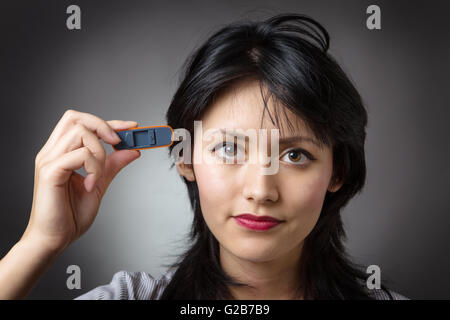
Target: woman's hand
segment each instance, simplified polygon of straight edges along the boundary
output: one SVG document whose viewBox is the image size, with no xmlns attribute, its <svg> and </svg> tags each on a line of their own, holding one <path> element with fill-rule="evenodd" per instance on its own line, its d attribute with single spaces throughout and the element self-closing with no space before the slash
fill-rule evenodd
<svg viewBox="0 0 450 320">
<path fill-rule="evenodd" d="M 138 126 L 136 122 L 115 120 L 105 121 L 91 114 L 72 110 L 68 110 L 59 121 L 46 143 L 36 156 L 33 200 L 31 213 L 28 225 L 22 238 L 41 245 L 52 251 L 60 252 L 85 233 L 92 224 L 97 214 L 103 196 L 112 180 L 121 169 L 140 156 L 140 151 L 126 150 L 115 151 L 106 157 L 106 152 L 99 140 L 100 137 L 105 143 L 115 145 L 121 140 L 113 130 L 128 129 Z M 87 173 L 85 178 L 74 171 L 83 167 Z"/>
<path fill-rule="evenodd" d="M 68 110 L 60 120 L 46 143 L 36 156 L 35 163 L 34 188 L 32 208 L 28 225 L 22 237 L 0 261 L 0 299 L 23 299 L 62 251 L 85 232 L 92 224 L 96 216 L 102 198 L 112 180 L 122 168 L 139 157 L 140 151 L 126 150 L 114 151 L 108 157 L 98 138 L 109 144 L 117 144 L 121 140 L 113 130 L 127 129 L 138 126 L 136 122 L 115 120 L 105 121 L 91 114 Z M 87 174 L 85 178 L 73 171 L 84 167 Z"/>
</svg>

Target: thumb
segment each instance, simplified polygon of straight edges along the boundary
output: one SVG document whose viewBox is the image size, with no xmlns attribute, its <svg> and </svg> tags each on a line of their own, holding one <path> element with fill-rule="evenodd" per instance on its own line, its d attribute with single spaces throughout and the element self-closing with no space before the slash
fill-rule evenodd
<svg viewBox="0 0 450 320">
<path fill-rule="evenodd" d="M 141 154 L 139 150 L 118 150 L 120 151 L 115 151 L 109 154 L 106 159 L 105 164 L 104 173 L 102 177 L 99 181 L 99 186 L 102 192 L 102 196 L 105 193 L 111 182 L 120 171 L 123 168 L 133 161 L 139 158 Z"/>
</svg>

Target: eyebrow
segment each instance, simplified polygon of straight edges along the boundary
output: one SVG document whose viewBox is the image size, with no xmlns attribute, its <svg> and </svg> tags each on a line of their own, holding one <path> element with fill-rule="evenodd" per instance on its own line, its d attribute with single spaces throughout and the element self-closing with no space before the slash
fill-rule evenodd
<svg viewBox="0 0 450 320">
<path fill-rule="evenodd" d="M 279 144 L 281 145 L 285 145 L 296 142 L 308 142 L 313 144 L 320 148 L 321 148 L 321 145 L 314 139 L 310 137 L 301 135 L 296 135 L 288 137 L 280 138 L 279 139 Z M 215 130 L 215 132 L 219 131 L 223 133 L 223 134 L 227 134 L 227 133 L 234 136 L 243 138 L 248 137 L 245 135 L 230 129 L 221 128 L 217 130 Z"/>
<path fill-rule="evenodd" d="M 296 135 L 297 136 L 293 136 L 284 138 L 280 138 L 279 141 L 280 144 L 287 144 L 295 142 L 308 142 L 313 144 L 320 148 L 321 147 L 319 143 L 314 139 L 306 136 Z"/>
</svg>

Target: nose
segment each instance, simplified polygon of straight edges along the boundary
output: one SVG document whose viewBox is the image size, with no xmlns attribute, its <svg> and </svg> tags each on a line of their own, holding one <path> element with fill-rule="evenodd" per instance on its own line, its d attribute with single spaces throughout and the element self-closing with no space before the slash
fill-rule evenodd
<svg viewBox="0 0 450 320">
<path fill-rule="evenodd" d="M 262 173 L 260 166 L 262 165 L 254 164 L 248 164 L 246 169 L 244 187 L 243 191 L 243 195 L 248 201 L 253 201 L 257 204 L 267 204 L 271 202 L 276 202 L 279 196 L 276 184 L 276 175 L 266 175 Z"/>
</svg>

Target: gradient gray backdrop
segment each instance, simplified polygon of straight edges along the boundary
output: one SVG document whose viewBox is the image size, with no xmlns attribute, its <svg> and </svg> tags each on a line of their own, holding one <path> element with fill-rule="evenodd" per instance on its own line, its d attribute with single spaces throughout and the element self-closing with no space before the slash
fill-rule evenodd
<svg viewBox="0 0 450 320">
<path fill-rule="evenodd" d="M 331 52 L 354 82 L 365 101 L 369 116 L 366 150 L 368 173 L 366 187 L 343 212 L 350 254 L 360 263 L 380 265 L 383 279 L 391 280 L 393 289 L 410 298 L 450 298 L 450 267 L 449 244 L 450 200 L 449 103 L 449 6 L 443 1 L 223 1 L 2 1 L 0 5 L 1 62 L 0 67 L 2 151 L 0 237 L 0 255 L 5 255 L 23 233 L 31 210 L 35 156 L 42 147 L 66 109 L 71 108 L 94 114 L 104 119 L 137 120 L 141 126 L 164 125 L 165 112 L 177 87 L 180 67 L 190 52 L 222 25 L 241 18 L 264 18 L 280 12 L 297 12 L 311 15 L 324 25 L 331 34 Z M 162 264 L 173 261 L 168 255 L 179 252 L 192 217 L 185 188 L 174 169 L 170 170 L 166 148 L 143 151 L 141 157 L 123 170 L 112 183 L 102 202 L 98 216 L 90 230 L 60 257 L 30 294 L 31 299 L 70 299 L 111 280 L 113 274 L 119 270 L 146 271 L 156 277 L 166 271 Z M 66 6 L 77 3 L 82 9 L 82 31 L 66 30 Z M 382 30 L 371 31 L 366 28 L 366 7 L 377 3 L 382 9 Z M 80 265 L 82 273 L 82 290 L 66 289 L 66 267 L 71 264 Z"/>
</svg>

